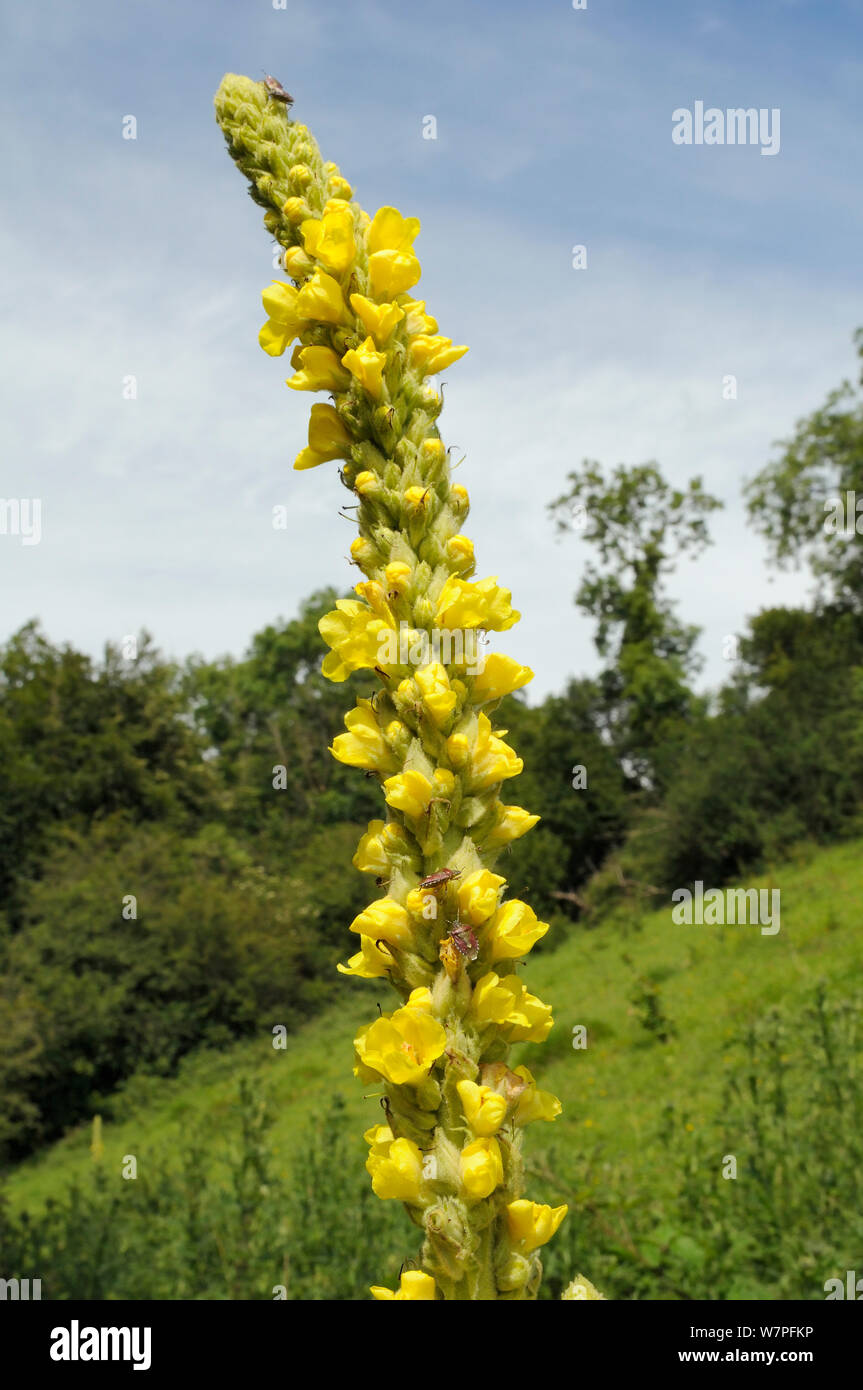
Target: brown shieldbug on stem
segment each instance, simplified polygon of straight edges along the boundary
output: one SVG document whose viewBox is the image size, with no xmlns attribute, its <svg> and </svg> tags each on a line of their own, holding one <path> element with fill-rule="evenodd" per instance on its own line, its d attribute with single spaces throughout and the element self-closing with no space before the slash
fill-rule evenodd
<svg viewBox="0 0 863 1390">
<path fill-rule="evenodd" d="M 421 880 L 419 884 L 419 889 L 434 889 L 451 881 L 460 876 L 461 871 L 454 870 L 446 867 L 435 871 Z"/>
<path fill-rule="evenodd" d="M 457 920 L 450 928 L 449 936 L 453 944 L 461 955 L 470 962 L 475 961 L 479 954 L 479 944 L 476 936 L 471 928 Z"/>
<path fill-rule="evenodd" d="M 281 102 L 288 106 L 292 105 L 294 100 L 278 80 L 265 72 L 263 84 L 269 97 L 276 101 Z"/>
</svg>

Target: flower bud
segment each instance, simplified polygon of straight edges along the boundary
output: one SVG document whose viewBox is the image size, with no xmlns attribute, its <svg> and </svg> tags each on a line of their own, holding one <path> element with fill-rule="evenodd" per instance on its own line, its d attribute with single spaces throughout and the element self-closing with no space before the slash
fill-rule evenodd
<svg viewBox="0 0 863 1390">
<path fill-rule="evenodd" d="M 354 485 L 356 491 L 361 496 L 365 498 L 369 498 L 380 495 L 382 490 L 380 482 L 376 475 L 368 470 L 364 470 L 357 475 Z"/>
<path fill-rule="evenodd" d="M 351 556 L 360 567 L 367 572 L 377 564 L 380 557 L 379 552 L 372 542 L 365 537 L 359 536 L 352 541 L 350 548 Z"/>
<path fill-rule="evenodd" d="M 292 196 L 287 199 L 282 208 L 283 212 L 291 223 L 297 226 L 304 220 L 312 216 L 311 211 L 304 199 L 300 197 Z"/>
<path fill-rule="evenodd" d="M 329 178 L 328 186 L 329 190 L 334 198 L 345 200 L 350 200 L 354 194 L 351 186 L 341 175 L 334 175 Z"/>
<path fill-rule="evenodd" d="M 473 542 L 467 537 L 460 534 L 452 537 L 447 541 L 446 548 L 447 556 L 460 572 L 472 569 L 475 563 Z"/>
<path fill-rule="evenodd" d="M 312 274 L 315 268 L 315 263 L 300 246 L 292 246 L 285 251 L 283 260 L 286 271 L 296 280 L 303 280 Z"/>
</svg>

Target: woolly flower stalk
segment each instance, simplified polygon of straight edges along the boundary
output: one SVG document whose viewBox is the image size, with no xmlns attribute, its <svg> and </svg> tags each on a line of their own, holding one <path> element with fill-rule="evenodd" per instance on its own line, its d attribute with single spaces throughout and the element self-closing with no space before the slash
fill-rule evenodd
<svg viewBox="0 0 863 1390">
<path fill-rule="evenodd" d="M 534 673 L 505 654 L 482 656 L 477 634 L 510 629 L 520 616 L 496 578 L 475 579 L 474 546 L 462 530 L 470 505 L 465 487 L 454 482 L 437 423 L 443 400 L 430 379 L 468 352 L 445 336 L 414 291 L 422 271 L 414 247 L 421 223 L 388 206 L 369 217 L 335 164 L 323 162 L 313 137 L 259 82 L 228 74 L 216 97 L 217 116 L 233 158 L 246 176 L 269 233 L 282 245 L 287 279 L 275 279 L 263 293 L 262 349 L 272 356 L 290 353 L 289 388 L 328 396 L 311 407 L 307 440 L 293 466 L 302 472 L 337 460 L 343 483 L 356 499 L 359 532 L 350 550 L 364 578 L 319 624 L 329 650 L 322 670 L 335 683 L 366 669 L 376 688 L 349 712 L 331 750 L 335 758 L 378 779 L 386 816 L 369 824 L 352 862 L 384 889 L 351 924 L 359 948 L 339 970 L 365 980 L 389 980 L 399 1004 L 361 1029 L 355 1040 L 355 1074 L 382 1099 L 386 1121 L 369 1128 L 367 1170 L 379 1198 L 400 1201 L 424 1235 L 420 1268 L 403 1271 L 398 1289 L 373 1287 L 377 1300 L 529 1299 L 536 1298 L 542 1270 L 539 1252 L 559 1228 L 568 1208 L 535 1203 L 523 1195 L 522 1131 L 528 1123 L 554 1121 L 562 1106 L 538 1086 L 527 1067 L 506 1064 L 511 1042 L 543 1042 L 552 1026 L 551 1008 L 527 990 L 516 966 L 548 929 L 522 900 L 504 898 L 506 882 L 493 868 L 500 852 L 531 829 L 539 817 L 502 800 L 502 788 L 523 766 L 492 717 L 499 700 L 528 683 Z M 575 1298 L 599 1297 L 581 1276 Z"/>
</svg>

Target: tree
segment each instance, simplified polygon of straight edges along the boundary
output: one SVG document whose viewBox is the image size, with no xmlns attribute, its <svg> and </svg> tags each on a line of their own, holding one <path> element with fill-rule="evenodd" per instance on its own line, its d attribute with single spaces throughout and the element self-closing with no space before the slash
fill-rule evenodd
<svg viewBox="0 0 863 1390">
<path fill-rule="evenodd" d="M 202 745 L 187 719 L 176 668 L 162 659 L 145 633 L 139 638 L 136 657 L 127 659 L 109 645 L 100 664 L 67 645 L 55 648 L 31 621 L 0 650 L 0 890 L 11 924 L 17 923 L 19 907 L 15 895 L 15 883 L 39 872 L 50 833 L 60 821 L 84 827 L 100 817 L 121 811 L 135 820 L 188 824 L 212 804 L 214 790 L 212 775 L 201 758 Z"/>
<path fill-rule="evenodd" d="M 335 685 L 321 675 L 321 660 L 326 649 L 317 627 L 319 618 L 335 606 L 336 591 L 322 591 L 304 601 L 296 618 L 271 624 L 253 637 L 249 650 L 240 662 L 229 658 L 209 663 L 193 660 L 186 665 L 185 690 L 195 722 L 224 787 L 227 819 L 234 829 L 258 836 L 264 831 L 274 847 L 285 848 L 286 837 L 303 836 L 316 826 L 345 822 L 360 823 L 380 814 L 379 804 L 365 780 L 333 759 L 327 748 L 342 730 L 345 698 L 371 695 L 379 683 L 365 672 L 351 676 L 344 686 Z M 273 788 L 276 774 L 281 779 L 277 790 Z"/>
<path fill-rule="evenodd" d="M 832 601 L 859 611 L 863 608 L 863 328 L 854 335 L 862 370 L 857 388 L 847 380 L 829 394 L 823 406 L 798 422 L 793 437 L 779 446 L 783 452 L 746 485 L 745 492 L 749 514 L 757 530 L 767 539 L 772 562 L 779 568 L 798 567 L 806 560 L 818 582 L 819 602 Z"/>
<path fill-rule="evenodd" d="M 709 542 L 706 517 L 723 504 L 704 491 L 700 477 L 692 479 L 684 490 L 668 485 L 654 462 L 632 467 L 618 465 L 606 479 L 600 464 L 588 460 L 569 476 L 569 489 L 549 506 L 560 533 L 576 531 L 598 550 L 600 564 L 588 563 L 574 602 L 597 622 L 595 645 L 607 664 L 599 679 L 608 711 L 609 735 L 630 776 L 640 785 L 659 787 L 664 779 L 658 756 L 659 747 L 668 741 L 672 726 L 688 716 L 694 706 L 689 681 L 700 665 L 694 649 L 700 629 L 680 623 L 662 586 L 682 554 L 698 555 Z"/>
</svg>

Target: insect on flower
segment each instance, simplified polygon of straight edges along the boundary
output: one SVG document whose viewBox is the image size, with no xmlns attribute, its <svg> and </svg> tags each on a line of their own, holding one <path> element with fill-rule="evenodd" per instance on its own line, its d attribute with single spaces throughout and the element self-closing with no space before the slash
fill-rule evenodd
<svg viewBox="0 0 863 1390">
<path fill-rule="evenodd" d="M 294 100 L 278 80 L 265 72 L 263 84 L 265 86 L 268 96 L 274 100 L 281 102 L 288 106 L 292 105 Z"/>
<path fill-rule="evenodd" d="M 457 921 L 451 925 L 449 936 L 453 944 L 462 956 L 471 962 L 477 959 L 479 952 L 479 944 L 475 933 L 467 926 L 459 921 Z"/>
<path fill-rule="evenodd" d="M 451 869 L 445 867 L 435 871 L 420 881 L 419 886 L 420 889 L 435 888 L 448 883 L 452 880 L 460 876 L 461 871 Z"/>
</svg>

